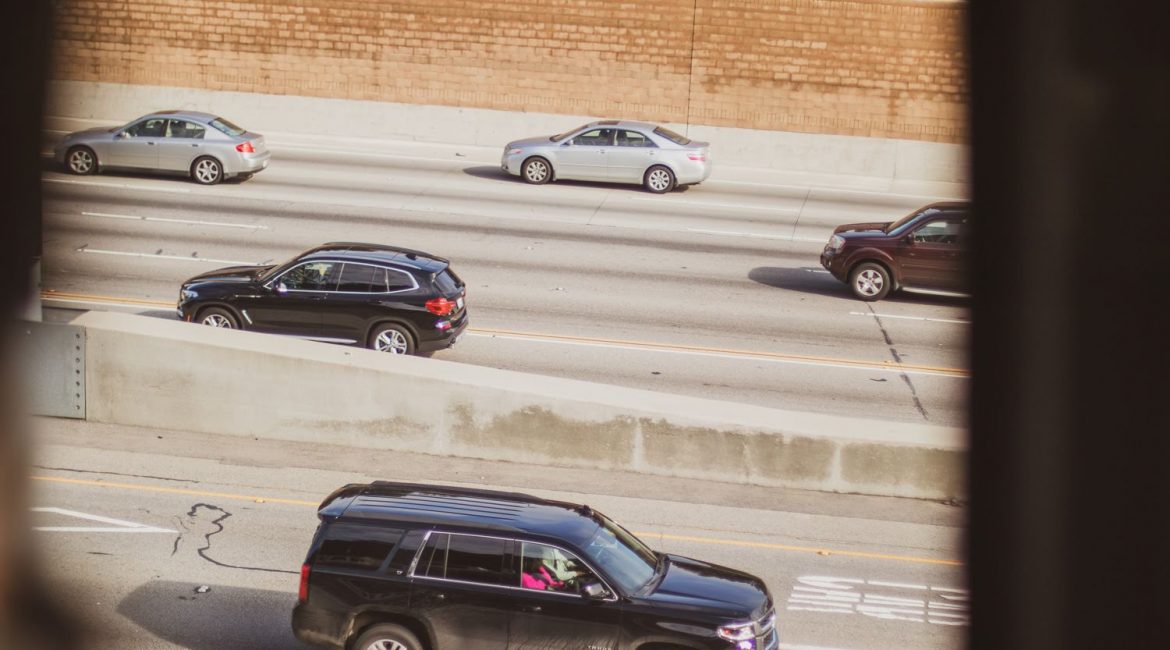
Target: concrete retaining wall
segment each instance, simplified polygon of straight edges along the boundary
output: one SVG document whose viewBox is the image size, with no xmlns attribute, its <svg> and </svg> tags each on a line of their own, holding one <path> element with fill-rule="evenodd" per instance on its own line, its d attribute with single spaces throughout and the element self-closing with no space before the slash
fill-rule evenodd
<svg viewBox="0 0 1170 650">
<path fill-rule="evenodd" d="M 50 81 L 47 114 L 56 117 L 106 120 L 121 124 L 147 112 L 166 109 L 190 109 L 217 113 L 259 133 L 309 133 L 320 136 L 356 137 L 499 147 L 514 139 L 560 132 L 592 120 L 616 117 L 522 112 L 204 90 L 189 88 L 67 81 Z M 766 169 L 780 172 L 867 177 L 890 182 L 926 182 L 965 185 L 968 177 L 966 146 L 918 141 L 676 124 L 666 125 L 693 138 L 711 142 L 716 168 L 724 166 Z"/>
<path fill-rule="evenodd" d="M 861 420 L 770 409 L 505 371 L 438 360 L 394 357 L 364 350 L 109 312 L 88 312 L 73 322 L 86 330 L 87 419 L 102 422 L 301 441 L 566 466 L 613 469 L 732 482 L 931 499 L 965 499 L 965 432 L 957 429 Z M 394 467 L 381 467 L 376 472 L 393 479 Z"/>
</svg>

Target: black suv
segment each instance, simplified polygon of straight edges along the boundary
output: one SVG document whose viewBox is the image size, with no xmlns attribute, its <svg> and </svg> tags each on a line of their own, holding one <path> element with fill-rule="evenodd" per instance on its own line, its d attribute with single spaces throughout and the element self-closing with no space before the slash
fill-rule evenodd
<svg viewBox="0 0 1170 650">
<path fill-rule="evenodd" d="M 621 527 L 590 507 L 505 492 L 389 482 L 346 485 L 325 499 L 317 512 L 321 521 L 301 571 L 299 599 L 292 616 L 292 628 L 300 641 L 353 650 L 498 650 L 541 647 L 565 650 L 703 649 L 774 650 L 779 646 L 772 599 L 762 580 L 750 574 L 683 557 L 656 552 Z"/>
<path fill-rule="evenodd" d="M 925 206 L 894 222 L 875 222 L 846 224 L 837 227 L 821 254 L 820 263 L 838 279 L 848 283 L 857 298 L 867 301 L 881 300 L 892 291 L 905 290 L 931 293 L 958 294 L 966 293 L 967 254 L 971 207 L 968 202 L 940 202 Z"/>
<path fill-rule="evenodd" d="M 399 354 L 429 353 L 452 346 L 468 324 L 464 284 L 450 268 L 448 260 L 410 249 L 362 243 L 329 243 L 309 250 L 280 265 L 229 267 L 195 276 L 182 284 L 177 312 L 183 320 L 224 328 L 234 328 L 289 335 L 330 342 L 367 346 L 376 350 Z"/>
</svg>

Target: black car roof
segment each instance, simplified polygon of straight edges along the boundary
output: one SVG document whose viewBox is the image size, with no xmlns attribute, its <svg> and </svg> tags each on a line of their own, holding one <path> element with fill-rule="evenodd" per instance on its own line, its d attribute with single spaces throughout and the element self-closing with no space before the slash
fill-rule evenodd
<svg viewBox="0 0 1170 650">
<path fill-rule="evenodd" d="M 421 251 L 405 248 L 376 244 L 352 242 L 330 242 L 310 250 L 298 257 L 299 261 L 317 258 L 331 258 L 361 260 L 393 264 L 415 268 L 427 273 L 438 273 L 449 266 L 449 260 Z"/>
<path fill-rule="evenodd" d="M 500 533 L 550 537 L 581 545 L 588 541 L 599 526 L 598 515 L 587 506 L 544 499 L 521 493 L 423 484 L 378 481 L 370 484 L 353 484 L 340 489 L 325 499 L 319 509 L 319 517 L 346 521 L 415 522 L 426 528 L 439 527 L 467 527 Z"/>
</svg>

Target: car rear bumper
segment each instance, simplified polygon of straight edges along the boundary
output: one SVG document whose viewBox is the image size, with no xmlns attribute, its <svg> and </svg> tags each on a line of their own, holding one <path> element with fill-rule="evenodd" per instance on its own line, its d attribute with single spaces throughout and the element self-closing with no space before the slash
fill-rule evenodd
<svg viewBox="0 0 1170 650">
<path fill-rule="evenodd" d="M 261 153 L 240 155 L 234 162 L 233 168 L 228 172 L 232 174 L 256 173 L 263 170 L 268 166 L 271 156 L 271 151 L 265 151 Z"/>
<path fill-rule="evenodd" d="M 692 161 L 688 160 L 680 164 L 676 174 L 677 180 L 677 184 L 682 185 L 697 184 L 707 179 L 710 175 L 712 170 L 712 166 L 710 161 Z"/>
<path fill-rule="evenodd" d="M 446 330 L 432 330 L 430 336 L 424 339 L 421 334 L 416 350 L 423 353 L 434 352 L 452 347 L 465 331 L 469 322 L 469 318 L 465 310 L 459 320 L 452 323 L 451 327 Z"/>
</svg>

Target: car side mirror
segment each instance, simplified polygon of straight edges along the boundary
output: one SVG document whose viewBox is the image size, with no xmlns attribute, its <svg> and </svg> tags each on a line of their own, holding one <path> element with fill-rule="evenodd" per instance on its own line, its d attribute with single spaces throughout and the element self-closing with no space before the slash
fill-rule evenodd
<svg viewBox="0 0 1170 650">
<path fill-rule="evenodd" d="M 127 131 L 120 131 L 117 137 L 123 139 L 127 139 L 131 136 L 130 135 Z"/>
<path fill-rule="evenodd" d="M 282 282 L 278 282 L 273 286 L 273 290 L 275 294 L 282 295 L 286 294 L 288 290 L 286 285 Z"/>
<path fill-rule="evenodd" d="M 581 586 L 581 594 L 586 598 L 592 600 L 603 600 L 610 596 L 610 594 L 606 588 L 599 582 L 589 582 Z"/>
<path fill-rule="evenodd" d="M 570 139 L 565 141 L 562 145 L 568 147 L 568 146 L 572 146 L 574 143 L 572 139 Z"/>
</svg>

